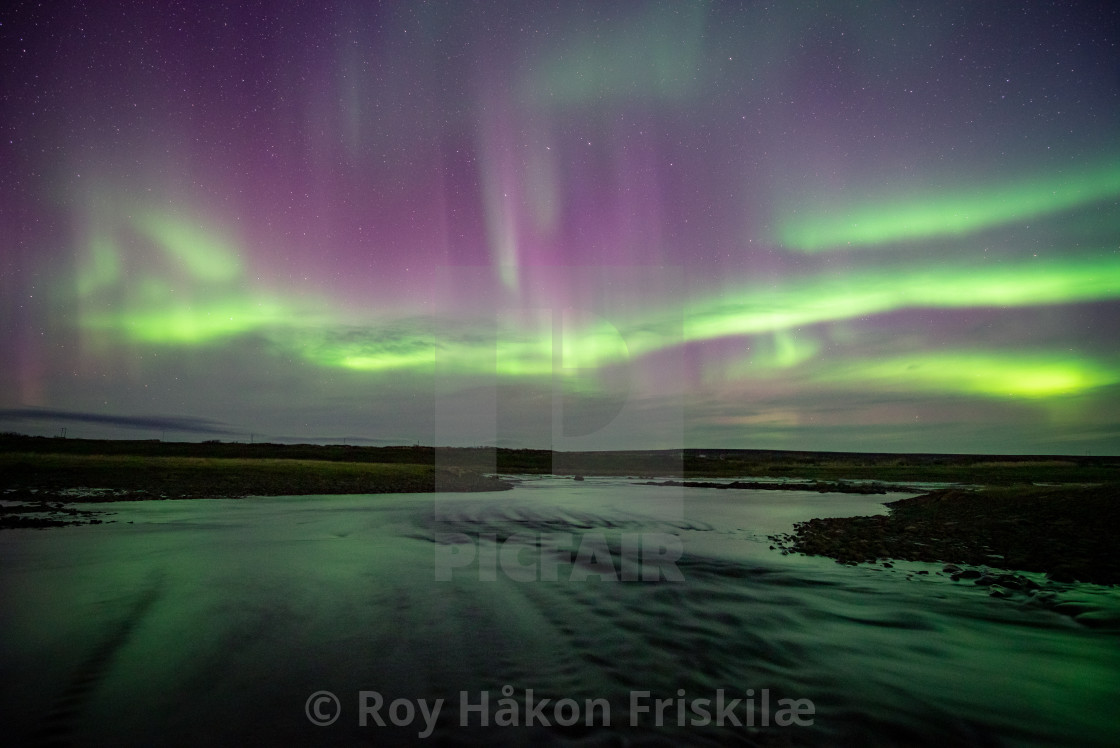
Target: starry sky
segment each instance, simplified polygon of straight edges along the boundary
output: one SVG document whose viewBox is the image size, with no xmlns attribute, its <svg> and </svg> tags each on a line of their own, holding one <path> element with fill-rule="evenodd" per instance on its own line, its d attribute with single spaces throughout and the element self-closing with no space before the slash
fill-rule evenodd
<svg viewBox="0 0 1120 748">
<path fill-rule="evenodd" d="M 526 0 L 482 2 L 145 2 L 7 3 L 0 23 L 0 430 L 93 437 L 523 446 L 563 449 L 715 447 L 829 450 L 1120 454 L 1120 8 L 1109 2 L 595 2 Z"/>
</svg>

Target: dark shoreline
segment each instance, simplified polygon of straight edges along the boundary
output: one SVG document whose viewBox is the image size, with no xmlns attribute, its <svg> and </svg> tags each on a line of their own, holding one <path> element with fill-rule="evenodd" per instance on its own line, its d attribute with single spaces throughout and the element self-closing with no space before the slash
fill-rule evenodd
<svg viewBox="0 0 1120 748">
<path fill-rule="evenodd" d="M 1099 483 L 1120 481 L 1120 456 L 1058 455 L 1007 455 L 825 452 L 748 449 L 674 449 L 580 452 L 485 447 L 371 446 L 226 442 L 166 442 L 158 440 L 104 440 L 38 437 L 0 433 L 0 458 L 16 453 L 40 455 L 164 457 L 256 460 L 303 460 L 316 462 L 415 465 L 472 470 L 479 473 L 632 476 L 655 479 L 673 478 L 681 480 L 714 477 L 741 479 L 791 478 L 822 481 L 878 481 L 890 483 L 922 482 L 1003 485 L 1030 483 Z"/>
<path fill-rule="evenodd" d="M 791 551 L 834 558 L 840 563 L 887 562 L 897 559 L 1047 573 L 1053 581 L 1076 581 L 1111 585 L 1120 584 L 1120 557 L 1116 552 L 1116 540 L 1120 533 L 1120 483 L 1090 486 L 1032 486 L 990 487 L 976 490 L 946 489 L 888 503 L 890 514 L 864 517 L 815 519 L 795 525 L 794 533 L 771 537 L 777 547 Z"/>
<path fill-rule="evenodd" d="M 251 459 L 195 457 L 0 452 L 0 525 L 0 529 L 51 527 L 100 523 L 94 505 L 110 502 L 193 499 L 234 499 L 256 496 L 319 495 L 505 491 L 514 485 L 497 477 L 462 468 L 403 463 L 342 462 L 321 460 L 255 458 Z"/>
<path fill-rule="evenodd" d="M 909 490 L 901 480 L 980 485 L 977 490 L 952 487 L 891 503 L 889 516 L 814 519 L 773 540 L 783 550 L 831 557 L 843 563 L 902 559 L 1045 572 L 1054 580 L 1120 584 L 1120 562 L 1113 550 L 1120 533 L 1120 457 L 1060 456 L 905 455 L 734 450 L 663 450 L 628 452 L 574 453 L 483 448 L 377 447 L 55 439 L 2 434 L 0 444 L 0 528 L 56 526 L 99 522 L 89 505 L 109 501 L 296 495 L 508 490 L 512 485 L 494 473 L 620 475 L 653 478 L 648 485 L 728 489 L 781 490 L 876 494 Z M 729 483 L 685 479 L 705 476 L 737 478 Z"/>
<path fill-rule="evenodd" d="M 916 493 L 920 489 L 896 484 L 887 485 L 880 482 L 821 481 L 817 480 L 807 481 L 745 481 L 737 480 L 730 483 L 721 483 L 706 481 L 668 481 L 650 481 L 638 484 L 652 486 L 746 490 L 802 491 L 822 493 L 842 493 L 872 495 L 878 495 L 890 493 Z"/>
</svg>

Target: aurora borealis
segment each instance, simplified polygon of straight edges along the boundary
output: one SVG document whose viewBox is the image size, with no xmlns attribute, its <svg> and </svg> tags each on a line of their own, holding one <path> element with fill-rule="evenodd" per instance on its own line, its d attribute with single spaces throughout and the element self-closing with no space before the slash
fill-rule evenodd
<svg viewBox="0 0 1120 748">
<path fill-rule="evenodd" d="M 141 3 L 18 3 L 0 13 L 2 168 L 0 172 L 0 430 L 99 437 L 345 440 L 392 443 L 489 444 L 567 449 L 704 447 L 1013 453 L 1116 453 L 1120 438 L 1120 13 L 1106 3 L 939 3 L 501 2 Z"/>
</svg>

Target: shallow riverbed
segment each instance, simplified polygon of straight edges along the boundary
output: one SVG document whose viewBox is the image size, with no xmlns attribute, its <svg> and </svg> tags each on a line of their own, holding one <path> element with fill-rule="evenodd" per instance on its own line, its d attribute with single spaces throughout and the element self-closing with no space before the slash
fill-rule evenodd
<svg viewBox="0 0 1120 748">
<path fill-rule="evenodd" d="M 503 493 L 259 498 L 106 504 L 112 524 L 0 532 L 0 697 L 6 734 L 20 743 L 125 745 L 366 744 L 614 744 L 623 735 L 633 744 L 988 746 L 1114 745 L 1120 729 L 1114 698 L 1120 691 L 1120 634 L 1081 627 L 1068 617 L 1015 600 L 990 599 L 982 587 L 952 582 L 927 563 L 851 567 L 771 550 L 766 536 L 813 517 L 870 514 L 900 496 L 639 487 L 624 479 L 530 479 Z M 1115 605 L 1116 591 L 1084 585 L 1062 593 L 1087 605 Z"/>
</svg>

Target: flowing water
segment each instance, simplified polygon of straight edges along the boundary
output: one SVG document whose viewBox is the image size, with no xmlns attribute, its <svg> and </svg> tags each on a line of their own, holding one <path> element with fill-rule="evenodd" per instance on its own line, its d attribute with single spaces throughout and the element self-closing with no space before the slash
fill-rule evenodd
<svg viewBox="0 0 1120 748">
<path fill-rule="evenodd" d="M 1113 746 L 1120 734 L 1120 632 L 1087 627 L 1025 598 L 995 599 L 982 587 L 949 580 L 936 565 L 912 563 L 852 567 L 772 550 L 766 537 L 808 517 L 874 514 L 898 496 L 648 487 L 621 479 L 531 479 L 504 493 L 304 497 L 105 504 L 114 524 L 0 533 L 0 707 L 8 745 L 352 745 L 419 744 L 508 745 Z M 1087 585 L 1062 588 L 1068 607 L 1116 609 L 1116 591 Z"/>
</svg>

